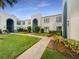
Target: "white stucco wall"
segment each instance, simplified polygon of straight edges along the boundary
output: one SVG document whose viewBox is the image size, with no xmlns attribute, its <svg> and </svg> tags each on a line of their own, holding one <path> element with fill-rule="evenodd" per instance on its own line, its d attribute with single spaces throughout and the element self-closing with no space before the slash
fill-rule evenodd
<svg viewBox="0 0 79 59">
<path fill-rule="evenodd" d="M 69 32 L 68 36 L 70 37 L 68 38 L 75 39 L 79 39 L 79 25 L 78 27 L 79 23 L 79 0 L 67 0 L 68 6 L 68 15 L 69 25 L 69 29 L 68 27 L 69 31 L 67 32 Z"/>
<path fill-rule="evenodd" d="M 42 15 L 36 15 L 32 16 L 31 21 L 31 27 L 33 24 L 33 20 L 36 19 L 38 20 L 38 26 L 40 26 L 42 28 L 48 27 L 49 28 L 48 32 L 51 31 L 56 30 L 57 25 L 58 26 L 62 26 L 63 28 L 63 22 L 57 23 L 56 21 L 57 17 L 61 17 L 63 16 L 60 14 L 56 15 L 46 16 L 43 17 Z M 44 23 L 44 21 L 46 18 L 50 21 L 46 23 Z M 62 19 L 63 18 L 61 18 L 61 19 Z"/>
<path fill-rule="evenodd" d="M 54 30 L 56 30 L 56 16 L 45 16 L 47 17 L 42 17 L 42 28 L 49 27 L 50 32 L 51 31 Z M 45 23 L 44 22 L 45 18 L 48 18 L 49 20 L 49 22 Z"/>
<path fill-rule="evenodd" d="M 58 26 L 63 26 L 61 21 L 61 23 L 56 23 L 56 21 L 57 17 L 61 16 L 61 14 L 57 15 L 45 16 L 44 17 L 40 14 L 33 15 L 31 18 L 32 19 L 22 20 L 18 20 L 14 15 L 10 15 L 5 13 L 2 14 L 0 14 L 0 29 L 5 30 L 6 30 L 6 22 L 8 18 L 9 20 L 9 18 L 13 20 L 14 22 L 14 30 L 17 30 L 19 28 L 27 29 L 28 26 L 31 26 L 32 28 L 33 24 L 33 20 L 36 19 L 37 19 L 38 23 L 38 27 L 39 26 L 42 28 L 48 27 L 49 29 L 50 30 L 46 32 L 52 31 L 57 29 L 55 28 Z M 48 18 L 49 22 L 45 23 L 44 24 L 44 19 L 47 18 Z M 17 22 L 20 22 L 20 25 L 17 24 Z M 25 24 L 22 23 L 25 22 Z M 30 23 L 29 24 L 29 22 L 30 22 Z"/>
<path fill-rule="evenodd" d="M 38 26 L 41 26 L 41 19 L 42 15 L 40 14 L 35 14 L 37 15 L 33 15 L 31 18 L 31 27 L 33 24 L 33 20 L 36 19 L 37 19 L 38 23 Z"/>
<path fill-rule="evenodd" d="M 15 16 L 4 13 L 2 14 L 0 14 L 0 27 L 2 30 L 6 30 L 6 27 L 7 19 L 12 19 L 14 22 L 14 30 L 18 29 L 17 28 L 17 23 L 16 25 L 17 20 L 16 22 L 17 18 Z"/>
</svg>

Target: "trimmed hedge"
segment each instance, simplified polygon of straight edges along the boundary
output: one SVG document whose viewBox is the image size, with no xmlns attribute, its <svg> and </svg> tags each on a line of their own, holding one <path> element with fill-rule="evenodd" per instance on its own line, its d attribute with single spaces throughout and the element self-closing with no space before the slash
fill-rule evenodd
<svg viewBox="0 0 79 59">
<path fill-rule="evenodd" d="M 31 26 L 28 26 L 27 28 L 27 32 L 29 32 L 30 33 L 32 29 Z"/>
<path fill-rule="evenodd" d="M 22 28 L 17 29 L 18 32 L 27 32 L 27 30 Z"/>
<path fill-rule="evenodd" d="M 38 27 L 37 25 L 35 28 L 35 33 L 39 33 L 40 29 L 39 25 Z"/>
</svg>

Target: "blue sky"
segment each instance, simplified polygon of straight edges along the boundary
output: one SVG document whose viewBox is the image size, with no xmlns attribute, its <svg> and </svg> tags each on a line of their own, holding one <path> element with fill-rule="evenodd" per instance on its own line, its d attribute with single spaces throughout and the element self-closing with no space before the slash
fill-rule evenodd
<svg viewBox="0 0 79 59">
<path fill-rule="evenodd" d="M 52 15 L 58 14 L 62 13 L 62 0 L 17 0 L 17 3 L 12 7 L 11 8 L 8 4 L 7 8 L 6 6 L 4 10 L 0 8 L 0 13 L 6 12 L 7 13 L 15 15 L 16 17 L 22 20 L 26 19 L 31 17 L 32 15 L 41 13 L 43 16 Z"/>
</svg>

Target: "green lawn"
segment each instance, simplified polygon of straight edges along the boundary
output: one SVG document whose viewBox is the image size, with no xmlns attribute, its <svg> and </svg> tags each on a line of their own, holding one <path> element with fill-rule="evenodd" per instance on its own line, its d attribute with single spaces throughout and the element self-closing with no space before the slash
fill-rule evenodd
<svg viewBox="0 0 79 59">
<path fill-rule="evenodd" d="M 27 34 L 27 32 L 16 32 L 22 34 Z"/>
<path fill-rule="evenodd" d="M 0 59 L 15 59 L 15 57 L 22 53 L 30 47 L 40 40 L 40 39 L 32 37 L 25 36 L 17 35 L 13 35 L 9 34 L 7 35 L 0 35 Z"/>
<path fill-rule="evenodd" d="M 52 50 L 48 48 L 47 48 L 43 55 L 41 59 L 70 59 L 70 58 L 54 50 Z"/>
<path fill-rule="evenodd" d="M 47 36 L 49 34 L 47 33 L 34 33 L 33 35 L 43 36 Z"/>
</svg>

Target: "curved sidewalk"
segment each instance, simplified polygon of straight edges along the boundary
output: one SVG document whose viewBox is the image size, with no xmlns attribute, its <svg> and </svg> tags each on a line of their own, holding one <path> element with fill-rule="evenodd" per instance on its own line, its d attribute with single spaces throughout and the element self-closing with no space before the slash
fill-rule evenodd
<svg viewBox="0 0 79 59">
<path fill-rule="evenodd" d="M 18 35 L 25 35 L 29 36 L 42 38 L 42 39 L 30 48 L 27 50 L 22 54 L 15 59 L 40 59 L 48 45 L 50 41 L 51 40 L 47 37 L 38 36 L 34 35 L 26 34 L 15 34 Z"/>
</svg>

